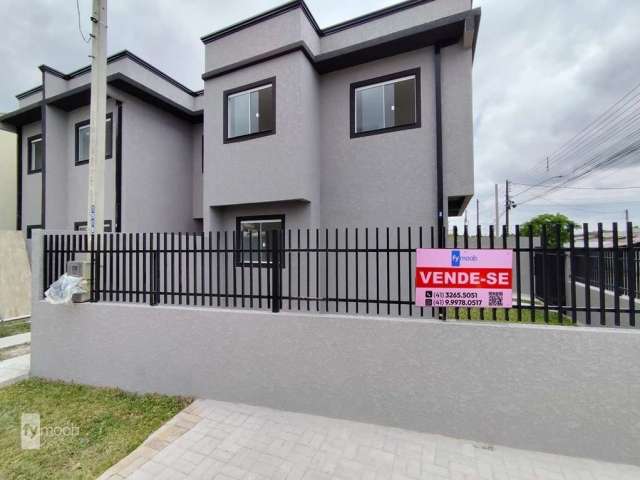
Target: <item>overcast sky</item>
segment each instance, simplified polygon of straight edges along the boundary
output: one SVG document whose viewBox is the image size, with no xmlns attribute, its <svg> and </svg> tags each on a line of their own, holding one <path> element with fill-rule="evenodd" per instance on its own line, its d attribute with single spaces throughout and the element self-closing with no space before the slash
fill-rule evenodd
<svg viewBox="0 0 640 480">
<path fill-rule="evenodd" d="M 474 5 L 483 9 L 474 69 L 474 105 L 476 193 L 480 201 L 481 223 L 493 222 L 493 183 L 500 183 L 502 197 L 506 178 L 525 184 L 533 184 L 554 176 L 565 175 L 573 168 L 571 162 L 558 161 L 546 172 L 544 160 L 640 82 L 640 0 L 475 0 Z M 233 2 L 214 0 L 109 0 L 109 54 L 128 49 L 194 90 L 202 88 L 203 50 L 200 36 L 280 4 L 282 0 L 237 0 Z M 0 112 L 17 108 L 15 94 L 40 84 L 39 65 L 44 63 L 65 73 L 88 64 L 89 47 L 80 37 L 75 0 L 0 0 L 0 29 L 4 37 L 0 47 Z M 640 221 L 640 190 L 564 190 L 529 201 L 512 211 L 512 219 L 519 223 L 541 212 L 563 212 L 576 221 L 624 221 L 624 208 L 629 208 L 632 220 Z M 387 0 L 306 0 L 319 25 L 324 27 L 394 3 Z M 609 170 L 597 171 L 570 186 L 593 187 L 640 186 L 640 156 Z M 81 24 L 86 36 L 89 30 L 90 0 L 80 0 Z M 519 201 L 525 200 L 541 190 L 534 189 L 514 197 Z M 475 199 L 469 209 L 469 224 L 475 226 Z M 527 187 L 514 185 L 513 193 L 521 192 Z"/>
</svg>

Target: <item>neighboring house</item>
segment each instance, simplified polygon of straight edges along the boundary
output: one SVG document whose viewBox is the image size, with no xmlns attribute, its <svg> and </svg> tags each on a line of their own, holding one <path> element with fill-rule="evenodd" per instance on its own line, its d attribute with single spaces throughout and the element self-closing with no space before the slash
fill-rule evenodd
<svg viewBox="0 0 640 480">
<path fill-rule="evenodd" d="M 276 228 L 420 225 L 432 225 L 463 212 L 473 193 L 472 63 L 481 12 L 468 0 L 412 0 L 321 30 L 304 2 L 296 0 L 202 38 L 205 48 L 204 91 L 194 92 L 127 51 L 108 58 L 107 181 L 105 217 L 115 231 L 176 231 L 225 230 L 264 231 Z M 16 129 L 21 144 L 17 226 L 28 231 L 35 226 L 57 229 L 82 228 L 86 205 L 90 68 L 65 74 L 41 65 L 43 84 L 19 95 L 19 109 L 0 118 L 4 127 Z"/>
<path fill-rule="evenodd" d="M 16 183 L 17 173 L 16 160 L 17 144 L 16 135 L 12 133 L 0 130 L 0 230 L 16 230 Z"/>
</svg>

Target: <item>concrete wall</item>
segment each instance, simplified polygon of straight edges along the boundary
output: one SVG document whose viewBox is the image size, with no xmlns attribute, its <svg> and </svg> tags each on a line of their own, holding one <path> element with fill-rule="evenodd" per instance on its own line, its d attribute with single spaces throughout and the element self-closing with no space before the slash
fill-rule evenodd
<svg viewBox="0 0 640 480">
<path fill-rule="evenodd" d="M 17 138 L 16 134 L 4 131 L 0 131 L 0 230 L 16 230 L 16 203 L 17 155 Z"/>
<path fill-rule="evenodd" d="M 37 301 L 33 307 L 32 348 L 32 375 L 95 385 L 114 386 L 133 391 L 191 395 L 383 424 L 497 444 L 628 463 L 639 463 L 640 371 L 637 367 L 640 331 L 424 321 L 390 318 L 357 317 L 193 308 L 156 307 L 106 304 L 55 306 Z"/>
<path fill-rule="evenodd" d="M 204 206 L 220 207 L 225 206 L 257 203 L 304 200 L 317 203 L 318 189 L 317 165 L 319 153 L 317 136 L 318 128 L 317 79 L 312 67 L 302 53 L 297 52 L 220 77 L 207 81 L 205 87 L 205 100 L 208 107 L 205 111 L 205 155 L 211 168 L 205 171 Z M 269 78 L 275 76 L 276 114 L 275 134 L 227 144 L 223 144 L 223 91 Z"/>
<path fill-rule="evenodd" d="M 31 314 L 31 274 L 27 254 L 25 238 L 20 231 L 0 231 L 0 320 L 5 320 L 27 316 Z"/>
<path fill-rule="evenodd" d="M 321 200 L 322 226 L 341 227 L 435 225 L 436 191 L 435 159 L 436 153 L 434 76 L 433 71 L 433 48 L 426 48 L 331 73 L 321 76 Z M 421 127 L 417 128 L 350 139 L 350 84 L 412 68 L 420 68 L 421 89 Z"/>
<path fill-rule="evenodd" d="M 196 231 L 198 223 L 194 221 L 193 188 L 194 148 L 200 148 L 199 142 L 195 143 L 194 126 L 190 123 L 147 103 L 126 95 L 121 96 L 127 100 L 123 103 L 123 146 L 122 199 L 123 231 Z"/>
<path fill-rule="evenodd" d="M 22 206 L 22 229 L 26 230 L 28 225 L 41 225 L 42 176 L 41 172 L 30 174 L 28 172 L 28 138 L 42 133 L 41 126 L 41 122 L 35 122 L 22 127 Z"/>
</svg>

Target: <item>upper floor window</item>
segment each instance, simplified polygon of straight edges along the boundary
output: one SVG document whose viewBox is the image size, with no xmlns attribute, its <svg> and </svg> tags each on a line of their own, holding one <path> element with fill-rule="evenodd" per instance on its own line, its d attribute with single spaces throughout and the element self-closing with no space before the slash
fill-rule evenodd
<svg viewBox="0 0 640 480">
<path fill-rule="evenodd" d="M 357 83 L 351 84 L 351 137 L 355 137 L 411 128 L 416 128 L 420 126 L 420 73 L 418 68 Z"/>
<path fill-rule="evenodd" d="M 275 78 L 270 78 L 259 82 L 230 90 L 224 92 L 224 143 L 243 140 L 275 133 Z"/>
<path fill-rule="evenodd" d="M 89 159 L 90 142 L 89 125 L 89 120 L 88 120 L 75 124 L 75 164 L 78 165 L 88 163 Z M 105 156 L 107 159 L 112 158 L 113 136 L 113 127 L 112 114 L 108 113 L 106 119 L 106 133 Z"/>
<path fill-rule="evenodd" d="M 42 172 L 42 146 L 43 144 L 41 135 L 37 135 L 27 138 L 28 158 L 28 174 Z"/>
</svg>

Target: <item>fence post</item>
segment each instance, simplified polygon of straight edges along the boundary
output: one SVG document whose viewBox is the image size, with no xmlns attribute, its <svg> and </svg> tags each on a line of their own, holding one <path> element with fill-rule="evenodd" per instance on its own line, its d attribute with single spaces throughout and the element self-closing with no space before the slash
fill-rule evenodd
<svg viewBox="0 0 640 480">
<path fill-rule="evenodd" d="M 280 240 L 280 232 L 274 229 L 271 233 L 271 269 L 272 299 L 271 297 L 272 312 L 277 313 L 280 311 L 281 302 L 280 267 L 280 250 L 279 246 Z"/>
</svg>

